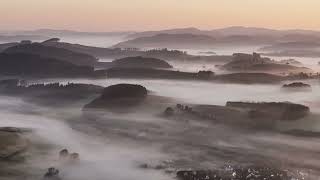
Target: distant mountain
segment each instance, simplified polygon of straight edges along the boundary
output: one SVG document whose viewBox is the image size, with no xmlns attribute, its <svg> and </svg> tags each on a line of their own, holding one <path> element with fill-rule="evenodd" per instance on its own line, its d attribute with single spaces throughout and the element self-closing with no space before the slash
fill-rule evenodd
<svg viewBox="0 0 320 180">
<path fill-rule="evenodd" d="M 291 30 L 277 30 L 265 28 L 249 27 L 237 26 L 234 26 L 230 27 L 210 30 L 202 30 L 195 28 L 189 28 L 171 29 L 155 31 L 148 31 L 135 33 L 128 36 L 128 38 L 132 39 L 142 37 L 147 37 L 154 36 L 158 34 L 187 34 L 206 35 L 216 37 L 216 38 L 226 36 L 235 36 L 233 35 L 240 36 L 278 36 L 291 35 L 289 34 L 296 35 L 305 35 L 320 36 L 320 31 L 306 30 L 301 30 L 297 29 Z"/>
<path fill-rule="evenodd" d="M 135 33 L 130 31 L 116 32 L 85 32 L 69 30 L 64 30 L 46 29 L 37 29 L 39 30 L 24 31 L 20 31 L 12 32 L 12 34 L 25 35 L 37 35 L 51 37 L 55 37 L 74 36 L 115 36 L 124 35 L 122 36 L 128 35 L 133 33 Z"/>
<path fill-rule="evenodd" d="M 185 34 L 159 34 L 154 36 L 148 37 L 142 37 L 122 42 L 114 46 L 116 48 L 120 47 L 121 48 L 142 48 L 146 47 L 153 48 L 189 48 L 199 47 L 203 48 L 211 46 L 216 43 L 216 39 L 210 36 L 205 35 Z"/>
<path fill-rule="evenodd" d="M 232 47 L 237 46 L 256 45 L 260 45 L 271 44 L 277 39 L 272 37 L 266 36 L 256 36 L 240 35 L 236 35 L 220 37 L 215 38 L 215 37 L 207 35 L 195 34 L 157 34 L 157 35 L 133 39 L 119 43 L 112 47 L 119 48 L 162 48 L 183 49 L 194 48 L 198 49 L 202 49 L 215 48 L 221 46 L 228 46 Z"/>
<path fill-rule="evenodd" d="M 181 28 L 177 29 L 172 29 L 156 31 L 148 31 L 135 33 L 128 36 L 129 39 L 133 39 L 141 37 L 149 37 L 154 36 L 160 34 L 206 34 L 205 31 L 200 30 L 196 28 Z M 208 30 L 207 32 L 209 32 Z"/>
<path fill-rule="evenodd" d="M 112 36 L 122 37 L 116 43 L 124 39 L 129 40 L 129 41 L 118 44 L 114 47 L 140 47 L 142 48 L 150 46 L 150 43 L 153 47 L 168 48 L 176 48 L 181 49 L 190 47 L 195 48 L 199 47 L 210 48 L 220 46 L 241 46 L 246 45 L 263 46 L 286 42 L 303 41 L 320 41 L 320 31 L 304 30 L 295 29 L 289 30 L 279 30 L 264 28 L 235 26 L 231 27 L 209 30 L 201 30 L 193 27 L 185 28 L 170 29 L 155 31 L 136 32 L 132 31 L 114 32 L 86 32 L 67 30 L 41 29 L 29 31 L 4 32 L 0 33 L 0 42 L 15 42 L 27 39 L 34 41 L 42 41 L 50 37 L 67 38 L 87 38 L 93 37 L 98 38 L 102 37 L 107 39 Z M 196 36 L 201 37 L 206 37 L 206 43 L 205 40 L 194 39 Z M 166 45 L 160 41 L 167 41 Z M 154 39 L 139 39 L 142 38 L 152 38 Z M 135 45 L 131 42 L 139 42 Z M 163 36 L 163 40 L 158 37 Z M 185 40 L 181 40 L 183 36 Z M 194 43 L 190 41 L 193 39 Z"/>
<path fill-rule="evenodd" d="M 224 28 L 218 29 L 216 29 L 209 31 L 212 36 L 218 35 L 221 36 L 232 36 L 236 35 L 253 36 L 269 36 L 278 34 L 281 31 L 270 29 L 264 28 L 246 27 L 238 26 L 235 26 L 231 27 Z"/>
<path fill-rule="evenodd" d="M 128 48 L 174 48 L 178 49 L 189 48 L 204 48 L 223 47 L 246 46 L 258 46 L 262 47 L 267 45 L 271 45 L 279 43 L 283 43 L 301 41 L 301 42 L 306 41 L 315 42 L 320 41 L 320 31 L 302 30 L 278 30 L 263 28 L 247 27 L 235 26 L 231 27 L 211 30 L 200 30 L 195 28 L 173 29 L 157 31 L 149 31 L 136 33 L 129 36 L 129 40 L 117 44 L 113 47 Z"/>
<path fill-rule="evenodd" d="M 13 42 L 17 42 L 25 40 L 40 41 L 42 41 L 49 38 L 47 36 L 35 35 L 0 35 L 0 42 L 6 42 L 8 43 Z"/>
<path fill-rule="evenodd" d="M 129 38 L 147 37 L 154 36 L 158 34 L 189 34 L 202 35 L 206 35 L 215 37 L 230 36 L 235 36 L 233 35 L 241 36 L 264 35 L 264 36 L 268 35 L 268 36 L 272 35 L 276 35 L 282 32 L 278 30 L 276 30 L 264 28 L 246 27 L 238 26 L 232 26 L 234 27 L 229 27 L 225 28 L 210 30 L 202 30 L 195 28 L 190 28 L 172 29 L 156 31 L 152 31 L 140 32 L 130 35 L 129 34 Z"/>
<path fill-rule="evenodd" d="M 277 30 L 273 29 L 252 27 L 236 26 L 221 28 L 209 30 L 201 30 L 193 27 L 183 28 L 170 29 L 150 31 L 137 32 L 133 31 L 124 31 L 102 32 L 89 32 L 69 30 L 47 29 L 42 29 L 22 31 L 1 31 L 0 35 L 7 36 L 15 36 L 19 35 L 34 36 L 57 37 L 66 36 L 119 36 L 119 35 L 123 36 L 127 36 L 127 38 L 132 39 L 143 37 L 147 37 L 154 36 L 160 34 L 185 34 L 206 35 L 216 37 L 239 35 L 250 36 L 281 36 L 293 34 L 294 35 L 305 35 L 320 36 L 320 31 L 308 30 L 297 29 L 281 30 Z"/>
<path fill-rule="evenodd" d="M 278 30 L 266 28 L 249 27 L 238 26 L 234 26 L 230 27 L 211 30 L 212 35 L 217 34 L 219 34 L 225 36 L 240 35 L 259 36 L 275 36 L 294 35 L 313 35 L 320 36 L 320 31 L 308 30 L 293 29 L 285 30 Z"/>
</svg>

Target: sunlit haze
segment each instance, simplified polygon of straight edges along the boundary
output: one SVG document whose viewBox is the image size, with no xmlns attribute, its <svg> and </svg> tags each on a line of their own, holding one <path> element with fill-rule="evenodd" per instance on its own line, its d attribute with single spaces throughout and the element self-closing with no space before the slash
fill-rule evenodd
<svg viewBox="0 0 320 180">
<path fill-rule="evenodd" d="M 159 1 L 145 0 L 59 0 L 0 0 L 0 14 L 1 30 L 30 29 L 48 28 L 59 29 L 71 29 L 84 31 L 149 30 L 163 29 L 183 27 L 196 27 L 202 29 L 210 29 L 229 26 L 240 26 L 263 27 L 279 29 L 320 29 L 319 12 L 320 0 L 222 0 L 163 0 Z"/>
<path fill-rule="evenodd" d="M 320 180 L 320 0 L 0 0 L 0 180 L 197 180 Z"/>
</svg>

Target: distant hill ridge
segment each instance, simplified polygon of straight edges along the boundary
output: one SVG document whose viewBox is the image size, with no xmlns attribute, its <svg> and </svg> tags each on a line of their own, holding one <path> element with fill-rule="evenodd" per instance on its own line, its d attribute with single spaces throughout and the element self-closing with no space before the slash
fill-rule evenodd
<svg viewBox="0 0 320 180">
<path fill-rule="evenodd" d="M 138 33 L 130 34 L 128 37 L 132 39 L 135 38 L 142 37 L 153 36 L 157 34 L 186 34 L 184 33 L 191 34 L 215 36 L 222 36 L 243 35 L 251 35 L 249 36 L 256 35 L 268 35 L 277 36 L 281 35 L 282 36 L 288 34 L 300 34 L 315 35 L 320 36 L 320 31 L 308 30 L 296 29 L 282 30 L 278 30 L 266 28 L 251 27 L 237 26 L 230 26 L 232 27 L 221 28 L 210 30 L 202 30 L 192 27 L 186 28 L 168 29 L 166 30 L 152 31 L 136 32 Z"/>
<path fill-rule="evenodd" d="M 273 44 L 286 42 L 305 41 L 320 41 L 320 31 L 302 30 L 278 30 L 263 28 L 246 27 L 236 26 L 226 28 L 211 30 L 200 30 L 195 28 L 173 29 L 154 31 L 139 32 L 128 36 L 126 41 L 114 45 L 114 47 L 129 48 L 135 47 L 136 48 L 179 48 L 177 49 L 186 48 L 214 48 L 218 46 L 238 46 L 257 45 L 264 46 L 269 44 Z"/>
<path fill-rule="evenodd" d="M 42 57 L 56 59 L 72 63 L 76 65 L 92 66 L 93 65 L 98 61 L 97 58 L 94 57 L 90 55 L 78 52 L 71 51 L 67 49 L 50 46 L 46 46 L 45 43 L 44 44 L 40 43 L 35 43 L 25 44 L 21 43 L 17 45 L 12 47 L 7 48 L 2 52 L 7 53 L 22 53 L 38 55 Z M 45 42 L 49 42 L 47 41 L 49 40 L 45 41 Z"/>
</svg>

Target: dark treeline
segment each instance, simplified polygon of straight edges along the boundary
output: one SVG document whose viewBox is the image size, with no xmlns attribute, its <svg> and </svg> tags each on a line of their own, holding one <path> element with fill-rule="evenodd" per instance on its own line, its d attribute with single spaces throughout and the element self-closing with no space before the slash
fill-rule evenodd
<svg viewBox="0 0 320 180">
<path fill-rule="evenodd" d="M 26 86 L 19 86 L 22 88 L 40 88 L 57 89 L 75 89 L 79 90 L 85 88 L 92 88 L 90 89 L 101 87 L 99 86 L 98 86 L 90 84 L 86 84 L 72 83 L 68 82 L 67 84 L 55 83 L 50 83 L 44 84 L 46 83 L 34 84 Z"/>
<path fill-rule="evenodd" d="M 0 90 L 3 92 L 9 92 L 13 93 L 16 92 L 27 92 L 41 90 L 45 90 L 49 92 L 51 90 L 59 90 L 68 91 L 76 93 L 82 91 L 100 92 L 104 88 L 103 87 L 91 84 L 72 83 L 68 82 L 67 84 L 62 84 L 57 82 L 51 83 L 44 83 L 28 84 L 25 80 L 13 79 L 6 79 L 0 81 Z"/>
</svg>

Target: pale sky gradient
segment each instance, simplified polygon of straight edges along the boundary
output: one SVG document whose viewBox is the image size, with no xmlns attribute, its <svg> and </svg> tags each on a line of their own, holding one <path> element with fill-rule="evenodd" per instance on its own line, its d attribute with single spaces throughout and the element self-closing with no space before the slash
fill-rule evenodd
<svg viewBox="0 0 320 180">
<path fill-rule="evenodd" d="M 84 31 L 104 31 L 127 30 L 147 30 L 164 29 L 182 27 L 196 27 L 202 29 L 210 29 L 229 26 L 248 26 L 263 27 L 281 29 L 315 29 L 320 30 L 320 0 L 0 0 L 0 29 L 36 29 L 41 28 L 70 29 Z"/>
</svg>

